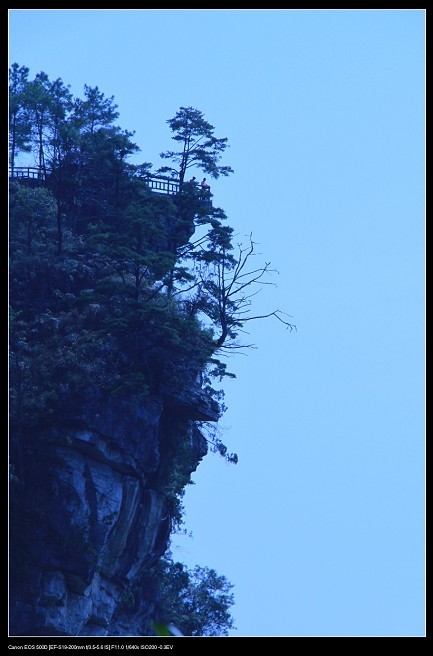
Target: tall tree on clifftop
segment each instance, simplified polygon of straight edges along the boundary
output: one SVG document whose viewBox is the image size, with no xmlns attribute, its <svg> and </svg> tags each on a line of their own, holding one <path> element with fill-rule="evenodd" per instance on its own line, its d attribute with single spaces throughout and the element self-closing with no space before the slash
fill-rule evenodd
<svg viewBox="0 0 433 656">
<path fill-rule="evenodd" d="M 162 173 L 169 172 L 174 173 L 179 177 L 180 185 L 183 184 L 187 169 L 195 166 L 201 169 L 213 178 L 217 178 L 221 175 L 226 176 L 234 171 L 228 166 L 221 166 L 217 163 L 228 146 L 226 138 L 214 138 L 214 127 L 205 120 L 202 112 L 191 107 L 181 107 L 175 116 L 167 121 L 174 135 L 172 138 L 181 145 L 178 151 L 167 151 L 159 155 L 164 159 L 171 159 L 176 166 L 168 166 L 158 169 Z"/>
<path fill-rule="evenodd" d="M 31 136 L 32 126 L 30 119 L 28 108 L 27 109 L 25 99 L 28 86 L 28 77 L 29 69 L 24 66 L 20 67 L 16 62 L 11 67 L 9 73 L 9 121 L 10 125 L 9 140 L 9 161 L 12 173 L 14 168 L 17 155 L 21 152 L 31 152 Z"/>
</svg>

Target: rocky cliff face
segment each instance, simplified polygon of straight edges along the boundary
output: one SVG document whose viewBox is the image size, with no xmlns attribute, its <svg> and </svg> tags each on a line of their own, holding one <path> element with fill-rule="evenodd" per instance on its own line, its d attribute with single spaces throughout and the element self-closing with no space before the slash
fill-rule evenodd
<svg viewBox="0 0 433 656">
<path fill-rule="evenodd" d="M 196 381 L 178 399 L 163 395 L 101 400 L 94 393 L 74 415 L 55 428 L 46 426 L 43 443 L 51 445 L 45 452 L 38 447 L 32 435 L 23 435 L 15 503 L 22 504 L 23 512 L 13 508 L 11 527 L 11 543 L 16 551 L 11 554 L 12 569 L 10 611 L 10 635 L 66 635 L 70 636 L 149 635 L 155 614 L 156 590 L 152 569 L 166 550 L 176 513 L 176 492 L 187 480 L 207 451 L 207 443 L 195 424 L 195 420 L 217 420 L 218 405 L 206 397 Z M 25 481 L 25 487 L 20 490 L 20 482 Z"/>
</svg>

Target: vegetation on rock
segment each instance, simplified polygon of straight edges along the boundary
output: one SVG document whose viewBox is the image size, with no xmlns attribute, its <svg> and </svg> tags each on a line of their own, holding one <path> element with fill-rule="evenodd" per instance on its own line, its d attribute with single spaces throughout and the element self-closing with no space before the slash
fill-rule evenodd
<svg viewBox="0 0 433 656">
<path fill-rule="evenodd" d="M 67 440 L 67 431 L 60 428 L 75 420 L 89 398 L 131 400 L 159 396 L 169 404 L 196 389 L 222 413 L 222 392 L 215 384 L 231 374 L 221 358 L 225 351 L 242 347 L 237 338 L 246 323 L 258 317 L 251 313 L 251 299 L 258 287 L 267 282 L 270 266 L 249 267 L 255 248 L 252 239 L 246 247 L 233 245 L 234 233 L 223 210 L 213 205 L 211 193 L 204 201 L 199 187 L 184 181 L 187 170 L 194 166 L 214 178 L 231 173 L 231 168 L 218 164 L 228 140 L 215 138 L 213 128 L 198 109 L 182 107 L 168 123 L 179 150 L 162 154 L 172 165 L 158 170 L 179 180 L 178 194 L 157 194 L 148 187 L 152 164 L 131 164 L 127 158 L 140 151 L 131 133 L 115 124 L 119 116 L 113 97 L 107 97 L 96 87 L 84 86 L 84 98 L 74 98 L 61 79 L 51 81 L 43 71 L 30 81 L 28 68 L 14 63 L 10 70 L 10 377 L 11 538 L 16 556 L 11 557 L 12 576 L 22 576 L 25 559 L 25 540 L 40 520 L 30 508 L 35 488 L 29 472 L 48 467 L 47 454 Z M 165 565 L 163 593 L 165 611 L 187 636 L 225 634 L 232 624 L 227 608 L 233 601 L 227 581 L 206 568 L 188 572 L 181 565 L 170 562 Z M 173 423 L 167 433 L 165 463 L 159 474 L 158 486 L 165 490 L 173 522 L 181 522 L 181 497 L 199 458 L 186 441 L 190 430 L 201 430 L 211 449 L 233 463 L 238 459 L 218 438 L 206 438 L 206 418 L 190 415 L 185 404 L 182 418 L 191 428 L 176 432 Z M 17 178 L 17 161 L 33 154 L 40 180 Z M 292 327 L 278 310 L 267 314 Z M 97 558 L 91 543 L 87 551 L 93 563 Z"/>
</svg>

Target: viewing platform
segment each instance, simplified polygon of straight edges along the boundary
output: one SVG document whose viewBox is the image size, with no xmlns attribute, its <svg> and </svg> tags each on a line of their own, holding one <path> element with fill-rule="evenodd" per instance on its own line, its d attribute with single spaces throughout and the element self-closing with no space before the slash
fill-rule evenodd
<svg viewBox="0 0 433 656">
<path fill-rule="evenodd" d="M 51 173 L 50 169 L 44 169 L 37 167 L 26 166 L 28 167 L 18 166 L 20 167 L 9 168 L 9 178 L 33 184 L 45 184 Z M 178 195 L 180 191 L 180 184 L 179 180 L 164 176 L 154 175 L 146 175 L 139 178 L 147 185 L 149 189 L 156 193 L 172 195 Z M 199 192 L 203 200 L 209 201 L 212 196 L 209 191 L 203 191 L 200 185 L 197 183 L 186 181 L 183 186 L 193 186 Z"/>
<path fill-rule="evenodd" d="M 139 177 L 141 178 L 151 190 L 162 193 L 177 195 L 179 192 L 180 186 L 179 182 L 169 177 L 153 175 Z M 44 169 L 37 167 L 26 166 L 28 167 L 18 166 L 13 168 L 9 167 L 9 178 L 20 180 L 31 180 L 44 182 L 50 174 L 50 169 Z"/>
<path fill-rule="evenodd" d="M 164 176 L 152 175 L 140 176 L 140 178 L 153 192 L 175 195 L 179 194 L 181 190 L 181 186 L 179 180 Z M 201 186 L 198 182 L 184 181 L 183 186 L 183 190 L 190 189 L 195 189 L 202 201 L 203 200 L 210 201 L 212 195 L 209 187 L 204 189 Z"/>
</svg>

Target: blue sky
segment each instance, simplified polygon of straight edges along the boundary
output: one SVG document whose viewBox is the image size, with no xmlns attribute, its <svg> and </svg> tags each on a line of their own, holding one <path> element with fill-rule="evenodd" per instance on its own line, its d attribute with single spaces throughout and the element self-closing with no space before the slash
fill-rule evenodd
<svg viewBox="0 0 433 656">
<path fill-rule="evenodd" d="M 175 556 L 187 564 L 213 567 L 234 584 L 236 636 L 424 636 L 425 488 L 425 16 L 424 10 L 9 10 L 9 60 L 29 67 L 31 78 L 43 69 L 51 79 L 62 78 L 79 97 L 85 84 L 96 86 L 118 103 L 122 128 L 135 131 L 134 139 L 142 151 L 135 160 L 162 164 L 158 154 L 172 146 L 167 122 L 181 106 L 195 106 L 230 144 L 222 162 L 233 167 L 234 175 L 213 182 L 214 203 L 225 210 L 240 239 L 252 232 L 263 258 L 279 270 L 275 287 L 267 287 L 255 301 L 257 313 L 278 308 L 290 314 L 298 331 L 290 333 L 277 321 L 251 322 L 249 339 L 259 348 L 231 358 L 228 366 L 238 377 L 225 383 L 227 411 L 221 422 L 221 439 L 240 456 L 236 467 L 211 454 L 201 463 L 185 496 L 186 528 L 194 537 L 174 536 Z"/>
</svg>

